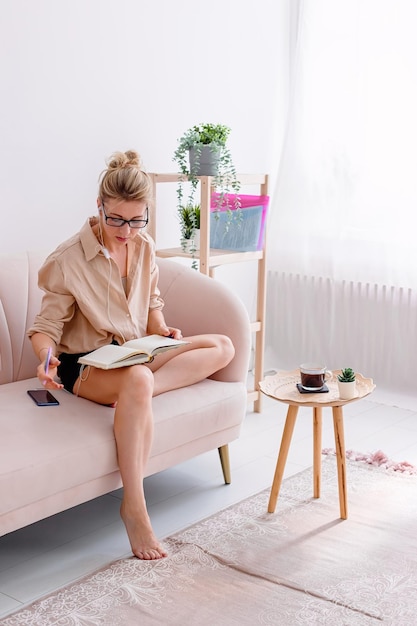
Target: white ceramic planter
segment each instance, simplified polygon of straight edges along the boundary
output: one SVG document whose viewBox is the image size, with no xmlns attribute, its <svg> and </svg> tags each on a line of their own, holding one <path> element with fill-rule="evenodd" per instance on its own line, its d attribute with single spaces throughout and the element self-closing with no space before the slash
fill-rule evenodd
<svg viewBox="0 0 417 626">
<path fill-rule="evenodd" d="M 200 230 L 196 229 L 194 233 L 194 237 L 192 239 L 188 239 L 184 240 L 184 251 L 190 253 L 201 250 L 200 249 Z"/>
<path fill-rule="evenodd" d="M 357 394 L 356 385 L 356 381 L 350 382 L 342 382 L 337 380 L 339 392 L 339 397 L 342 399 L 347 400 L 355 398 Z"/>
</svg>

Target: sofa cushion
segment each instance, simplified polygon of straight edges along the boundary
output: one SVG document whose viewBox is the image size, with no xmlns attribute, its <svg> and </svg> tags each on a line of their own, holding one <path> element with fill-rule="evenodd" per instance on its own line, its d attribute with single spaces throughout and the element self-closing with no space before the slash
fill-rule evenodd
<svg viewBox="0 0 417 626">
<path fill-rule="evenodd" d="M 64 390 L 53 393 L 60 402 L 59 406 L 37 407 L 27 394 L 27 390 L 40 387 L 37 378 L 3 385 L 0 389 L 2 406 L 0 417 L 0 430 L 3 441 L 8 442 L 0 457 L 0 515 L 108 474 L 118 470 L 113 429 L 113 409 L 74 396 Z M 192 442 L 234 427 L 240 427 L 242 411 L 244 407 L 244 395 L 241 383 L 226 383 L 210 380 L 205 380 L 192 386 L 167 393 L 154 398 L 155 427 L 153 444 L 146 474 L 163 469 L 164 462 L 154 465 L 154 459 L 166 451 L 178 462 L 177 450 L 186 441 Z M 169 457 L 165 462 L 166 467 L 170 466 Z M 196 447 L 196 455 L 201 451 Z"/>
</svg>

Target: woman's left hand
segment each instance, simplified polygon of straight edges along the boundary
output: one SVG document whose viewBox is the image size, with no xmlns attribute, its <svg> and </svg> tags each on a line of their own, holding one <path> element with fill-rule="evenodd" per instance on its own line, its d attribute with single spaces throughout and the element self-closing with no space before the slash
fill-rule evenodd
<svg viewBox="0 0 417 626">
<path fill-rule="evenodd" d="M 168 336 L 174 339 L 178 340 L 182 339 L 182 334 L 180 330 L 181 329 L 173 328 L 169 327 L 168 329 L 169 333 Z"/>
<path fill-rule="evenodd" d="M 157 332 L 159 335 L 172 338 L 178 340 L 182 339 L 182 335 L 181 330 L 177 328 L 169 327 L 165 326 L 165 327 L 159 329 Z"/>
<path fill-rule="evenodd" d="M 163 315 L 161 311 L 157 309 L 152 309 L 149 313 L 147 328 L 147 334 L 157 334 L 161 336 L 174 338 L 174 339 L 178 340 L 182 339 L 182 334 L 180 329 L 172 327 L 168 327 L 166 323 Z"/>
</svg>

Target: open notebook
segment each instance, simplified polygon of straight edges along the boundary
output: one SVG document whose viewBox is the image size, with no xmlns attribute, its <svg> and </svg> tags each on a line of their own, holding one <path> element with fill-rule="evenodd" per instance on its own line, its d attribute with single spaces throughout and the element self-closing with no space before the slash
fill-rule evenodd
<svg viewBox="0 0 417 626">
<path fill-rule="evenodd" d="M 154 356 L 160 353 L 176 348 L 189 342 L 182 340 L 176 340 L 171 338 L 158 335 L 150 335 L 144 337 L 128 341 L 121 345 L 110 344 L 99 348 L 79 358 L 78 363 L 85 365 L 90 365 L 102 369 L 110 369 L 149 362 L 153 360 Z"/>
</svg>

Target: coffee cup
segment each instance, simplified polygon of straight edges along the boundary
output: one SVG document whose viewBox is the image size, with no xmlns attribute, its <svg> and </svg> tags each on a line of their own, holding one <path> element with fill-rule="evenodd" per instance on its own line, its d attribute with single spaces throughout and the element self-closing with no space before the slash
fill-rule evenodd
<svg viewBox="0 0 417 626">
<path fill-rule="evenodd" d="M 300 365 L 301 386 L 304 390 L 314 392 L 322 390 L 327 379 L 328 381 L 332 376 L 332 372 L 326 368 L 326 366 L 314 363 L 307 363 Z"/>
</svg>

